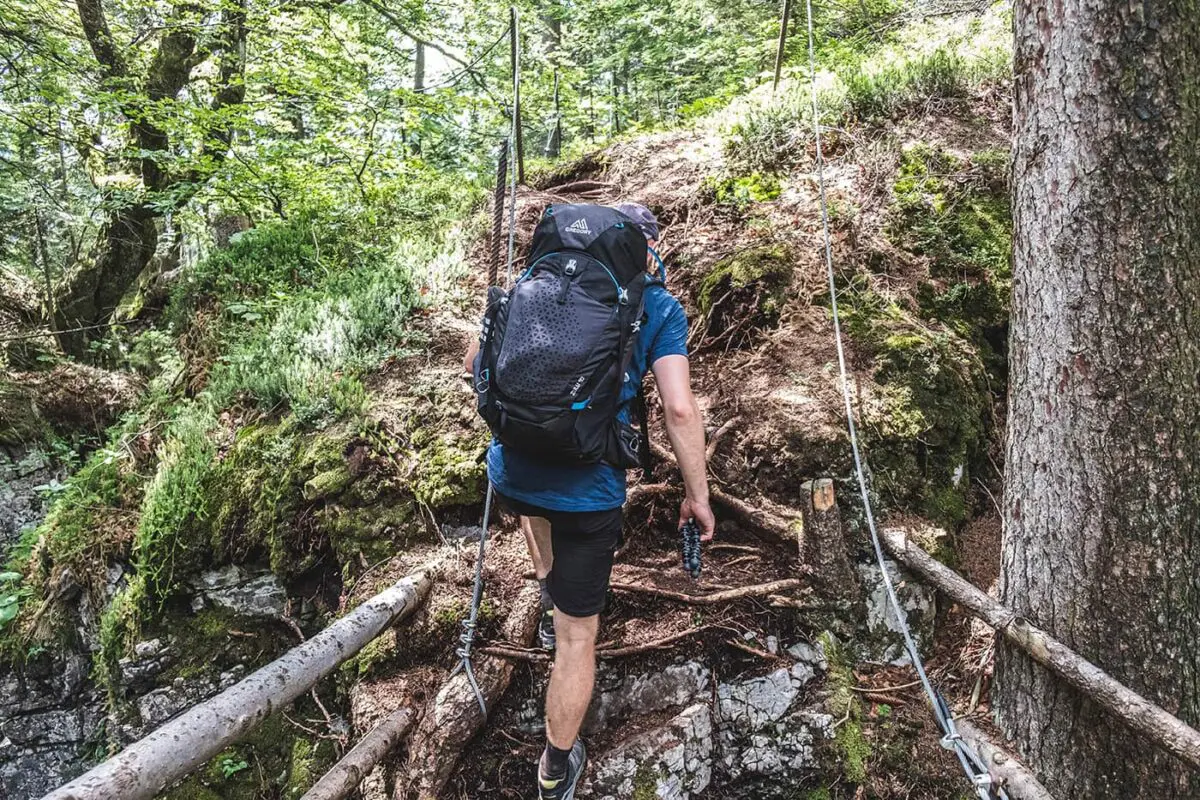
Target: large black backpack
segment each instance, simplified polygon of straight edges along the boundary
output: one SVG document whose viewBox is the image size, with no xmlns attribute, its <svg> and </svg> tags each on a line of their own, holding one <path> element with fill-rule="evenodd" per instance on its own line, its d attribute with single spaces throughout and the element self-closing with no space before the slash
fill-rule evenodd
<svg viewBox="0 0 1200 800">
<path fill-rule="evenodd" d="M 646 271 L 647 241 L 631 219 L 615 209 L 597 205 L 575 204 L 549 206 L 536 227 L 526 268 L 509 290 L 490 289 L 474 371 L 479 411 L 496 438 L 507 447 L 549 464 L 584 464 L 604 462 L 620 468 L 645 466 L 644 409 L 639 386 L 636 422 L 618 422 L 619 399 L 643 315 L 643 292 L 648 284 Z"/>
</svg>

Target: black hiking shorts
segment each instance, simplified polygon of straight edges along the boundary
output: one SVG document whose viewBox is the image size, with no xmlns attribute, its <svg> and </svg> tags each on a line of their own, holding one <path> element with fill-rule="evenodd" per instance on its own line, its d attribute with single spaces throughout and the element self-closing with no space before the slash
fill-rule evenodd
<svg viewBox="0 0 1200 800">
<path fill-rule="evenodd" d="M 545 518 L 550 522 L 553 557 L 552 567 L 547 578 L 547 587 L 556 610 L 572 617 L 588 617 L 601 613 L 605 606 L 615 552 L 621 541 L 623 511 L 621 507 L 605 511 L 571 512 L 555 511 L 497 495 L 506 507 L 519 515 Z"/>
</svg>

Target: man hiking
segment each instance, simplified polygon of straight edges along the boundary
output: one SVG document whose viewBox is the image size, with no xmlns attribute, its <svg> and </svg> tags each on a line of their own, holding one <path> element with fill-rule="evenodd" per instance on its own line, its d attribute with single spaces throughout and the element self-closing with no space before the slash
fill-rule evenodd
<svg viewBox="0 0 1200 800">
<path fill-rule="evenodd" d="M 543 635 L 543 643 L 554 646 L 555 656 L 546 698 L 546 746 L 538 765 L 538 795 L 545 800 L 572 799 L 586 762 L 586 750 L 578 735 L 593 692 L 598 617 L 605 604 L 615 550 L 621 540 L 627 468 L 648 465 L 641 386 L 646 371 L 654 373 L 670 442 L 682 474 L 685 492 L 679 515 L 680 526 L 691 519 L 701 528 L 703 541 L 711 540 L 715 523 L 709 502 L 702 417 L 691 387 L 686 341 L 689 325 L 680 303 L 665 289 L 662 265 L 653 249 L 660 233 L 656 217 L 642 205 L 623 204 L 613 208 L 588 205 L 550 206 L 538 222 L 525 271 L 508 292 L 492 288 L 480 341 L 471 347 L 466 362 L 474 377 L 480 411 L 496 436 L 487 453 L 488 476 L 500 500 L 519 515 L 545 596 L 552 605 L 553 636 Z"/>
</svg>

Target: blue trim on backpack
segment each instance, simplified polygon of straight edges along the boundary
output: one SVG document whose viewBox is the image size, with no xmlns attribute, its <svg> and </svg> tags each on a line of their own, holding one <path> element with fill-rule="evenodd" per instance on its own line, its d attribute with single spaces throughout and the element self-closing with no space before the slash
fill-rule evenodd
<svg viewBox="0 0 1200 800">
<path fill-rule="evenodd" d="M 586 409 L 592 399 L 589 397 L 584 400 L 573 403 L 569 408 L 573 411 L 577 411 L 581 410 Z"/>
</svg>

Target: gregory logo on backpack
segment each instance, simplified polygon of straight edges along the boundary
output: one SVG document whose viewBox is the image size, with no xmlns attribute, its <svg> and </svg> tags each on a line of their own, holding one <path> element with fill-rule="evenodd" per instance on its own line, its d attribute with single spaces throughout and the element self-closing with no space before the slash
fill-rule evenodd
<svg viewBox="0 0 1200 800">
<path fill-rule="evenodd" d="M 619 419 L 624 381 L 644 310 L 643 291 L 647 284 L 647 243 L 641 231 L 622 212 L 603 206 L 579 204 L 552 206 L 538 223 L 527 258 L 528 268 L 507 292 L 489 300 L 481 350 L 476 365 L 479 411 L 504 447 L 533 457 L 545 463 L 580 464 L 603 462 L 622 469 L 638 466 L 638 447 L 628 445 L 629 436 L 639 436 L 630 421 Z M 586 233 L 586 247 L 576 237 Z"/>
</svg>

